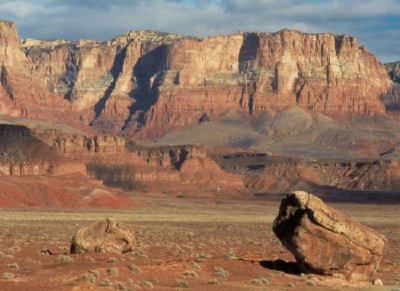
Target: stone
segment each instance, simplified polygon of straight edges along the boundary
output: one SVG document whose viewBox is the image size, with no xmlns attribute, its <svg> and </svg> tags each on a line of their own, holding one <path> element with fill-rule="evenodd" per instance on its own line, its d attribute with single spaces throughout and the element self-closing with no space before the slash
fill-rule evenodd
<svg viewBox="0 0 400 291">
<path fill-rule="evenodd" d="M 80 229 L 76 233 L 73 237 L 70 250 L 71 254 L 101 252 L 121 254 L 132 251 L 134 249 L 136 242 L 134 233 L 129 225 L 113 221 L 109 219 L 104 219 L 106 220 L 96 222 Z"/>
<path fill-rule="evenodd" d="M 8 272 L 4 272 L 2 275 L 2 278 L 5 279 L 13 279 L 15 278 L 15 274 L 13 273 Z"/>
<path fill-rule="evenodd" d="M 282 200 L 278 215 L 273 224 L 273 230 L 275 234 L 282 243 L 295 257 L 302 272 L 329 275 L 337 275 L 351 281 L 370 281 L 373 277 L 386 250 L 387 240 L 384 236 L 373 230 L 354 221 L 340 212 L 330 207 L 317 197 L 304 191 L 295 191 Z"/>
<path fill-rule="evenodd" d="M 376 279 L 373 281 L 373 285 L 378 286 L 383 286 L 383 283 L 381 279 Z"/>
<path fill-rule="evenodd" d="M 6 266 L 13 269 L 17 269 L 18 270 L 19 269 L 19 265 L 16 263 L 11 263 L 13 264 L 9 264 Z"/>
</svg>

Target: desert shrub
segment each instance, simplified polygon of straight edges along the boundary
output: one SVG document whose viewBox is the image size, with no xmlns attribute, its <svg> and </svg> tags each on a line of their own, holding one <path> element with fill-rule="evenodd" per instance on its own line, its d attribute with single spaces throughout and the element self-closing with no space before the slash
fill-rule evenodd
<svg viewBox="0 0 400 291">
<path fill-rule="evenodd" d="M 178 279 L 175 284 L 176 287 L 187 288 L 189 287 L 189 283 L 186 281 Z"/>
<path fill-rule="evenodd" d="M 119 270 L 116 268 L 108 268 L 106 271 L 107 275 L 111 276 L 113 275 L 117 275 L 119 274 Z"/>
<path fill-rule="evenodd" d="M 15 274 L 9 272 L 5 272 L 2 274 L 2 278 L 5 279 L 13 279 L 15 278 Z"/>
<path fill-rule="evenodd" d="M 140 285 L 144 288 L 153 288 L 154 284 L 150 281 L 145 281 Z"/>
<path fill-rule="evenodd" d="M 72 262 L 74 261 L 73 258 L 67 255 L 61 255 L 60 257 L 59 255 L 59 260 L 62 262 Z"/>
<path fill-rule="evenodd" d="M 141 273 L 141 271 L 140 267 L 136 266 L 138 265 L 131 264 L 128 268 L 130 268 L 128 269 L 135 273 Z"/>
<path fill-rule="evenodd" d="M 82 275 L 82 279 L 87 281 L 93 284 L 97 283 L 96 282 L 96 278 L 97 278 L 94 274 L 90 273 L 84 273 L 86 274 Z"/>
<path fill-rule="evenodd" d="M 219 284 L 219 280 L 215 278 L 210 278 L 207 282 L 207 284 L 212 285 L 218 285 Z"/>
<path fill-rule="evenodd" d="M 213 267 L 214 274 L 219 277 L 220 277 L 224 278 L 229 276 L 230 275 L 228 271 L 225 270 L 221 267 Z"/>
<path fill-rule="evenodd" d="M 254 285 L 261 286 L 266 286 L 270 284 L 270 283 L 269 279 L 265 278 L 257 278 L 250 280 L 250 283 Z"/>
<path fill-rule="evenodd" d="M 196 272 L 192 270 L 188 270 L 188 271 L 183 272 L 183 276 L 184 275 L 193 279 L 197 279 L 199 277 L 197 273 Z"/>
</svg>

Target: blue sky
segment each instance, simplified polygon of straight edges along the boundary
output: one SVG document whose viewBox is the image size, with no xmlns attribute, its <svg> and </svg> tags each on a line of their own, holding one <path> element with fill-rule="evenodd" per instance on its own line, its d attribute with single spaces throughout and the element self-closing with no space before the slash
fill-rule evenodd
<svg viewBox="0 0 400 291">
<path fill-rule="evenodd" d="M 328 32 L 353 35 L 383 62 L 400 60 L 400 0 L 64 0 L 0 0 L 0 18 L 16 21 L 20 36 L 45 39 L 60 38 L 71 39 L 88 38 L 104 40 L 133 29 L 151 29 L 189 35 L 203 36 L 217 34 L 223 34 L 239 31 L 256 31 L 274 32 L 286 27 L 309 32 Z"/>
</svg>

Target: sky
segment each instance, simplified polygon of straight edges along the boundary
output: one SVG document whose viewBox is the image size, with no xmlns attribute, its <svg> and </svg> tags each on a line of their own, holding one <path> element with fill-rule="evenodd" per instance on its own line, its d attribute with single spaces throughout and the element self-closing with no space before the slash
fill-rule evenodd
<svg viewBox="0 0 400 291">
<path fill-rule="evenodd" d="M 63 0 L 0 0 L 0 18 L 15 21 L 21 38 L 34 38 L 45 39 L 62 38 L 72 40 L 83 38 L 106 40 L 130 30 L 141 29 L 148 29 L 194 36 L 205 36 L 219 34 L 226 34 L 238 31 L 254 31 L 273 32 L 286 28 L 295 29 L 310 33 L 327 32 L 353 35 L 383 62 L 387 62 L 400 60 L 400 0 Z"/>
</svg>

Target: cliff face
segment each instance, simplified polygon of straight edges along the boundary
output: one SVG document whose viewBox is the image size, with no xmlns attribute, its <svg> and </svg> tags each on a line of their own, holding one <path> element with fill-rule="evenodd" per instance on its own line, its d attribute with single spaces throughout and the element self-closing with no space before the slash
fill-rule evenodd
<svg viewBox="0 0 400 291">
<path fill-rule="evenodd" d="M 0 176 L 40 176 L 44 178 L 78 174 L 103 181 L 106 185 L 121 187 L 125 189 L 145 189 L 177 191 L 195 189 L 206 189 L 214 191 L 224 189 L 242 189 L 243 185 L 241 177 L 224 172 L 213 160 L 209 158 L 205 149 L 200 146 L 143 147 L 130 143 L 126 145 L 123 137 L 106 135 L 88 136 L 64 132 L 58 129 L 30 128 L 20 125 L 0 124 Z"/>
<path fill-rule="evenodd" d="M 387 70 L 390 77 L 394 83 L 400 83 L 400 61 L 396 62 L 394 62 L 385 64 L 385 66 Z"/>
<path fill-rule="evenodd" d="M 24 40 L 20 46 L 14 23 L 0 21 L 0 58 L 1 68 L 0 109 L 2 113 L 48 119 L 54 118 L 89 125 L 103 133 L 149 136 L 158 136 L 173 128 L 179 128 L 217 117 L 231 108 L 249 115 L 257 115 L 266 109 L 279 110 L 294 103 L 305 109 L 333 112 L 344 111 L 370 114 L 386 110 L 378 97 L 386 93 L 391 83 L 384 67 L 352 37 L 329 34 L 305 34 L 300 32 L 284 30 L 276 33 L 240 33 L 227 36 L 217 36 L 201 39 L 148 31 L 131 32 L 106 42 L 82 41 L 77 42 Z"/>
<path fill-rule="evenodd" d="M 400 62 L 385 63 L 385 67 L 390 78 L 392 82 L 390 89 L 387 94 L 382 95 L 381 99 L 385 105 L 386 112 L 393 118 L 400 121 Z"/>
</svg>

